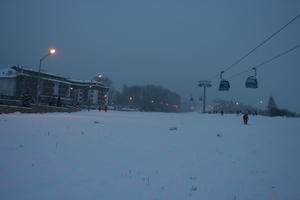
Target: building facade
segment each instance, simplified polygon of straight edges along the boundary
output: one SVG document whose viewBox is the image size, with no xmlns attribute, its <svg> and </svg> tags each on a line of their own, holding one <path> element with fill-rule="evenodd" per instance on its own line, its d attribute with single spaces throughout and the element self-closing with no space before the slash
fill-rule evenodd
<svg viewBox="0 0 300 200">
<path fill-rule="evenodd" d="M 101 105 L 102 106 L 107 104 L 107 99 L 109 88 L 104 86 L 104 84 L 95 81 L 91 81 L 75 80 L 53 74 L 47 73 L 42 72 L 40 73 L 34 70 L 23 67 L 18 66 L 14 66 L 6 69 L 0 70 L 0 94 L 2 98 L 5 97 L 20 99 L 25 91 L 29 91 L 36 102 L 38 97 L 39 103 L 51 105 L 56 103 L 58 99 L 63 104 L 69 105 L 88 106 L 96 107 Z"/>
</svg>

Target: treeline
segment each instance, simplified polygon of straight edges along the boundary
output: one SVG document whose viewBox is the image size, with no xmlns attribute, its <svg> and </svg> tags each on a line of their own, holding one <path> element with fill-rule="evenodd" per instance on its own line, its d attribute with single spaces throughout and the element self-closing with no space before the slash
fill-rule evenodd
<svg viewBox="0 0 300 200">
<path fill-rule="evenodd" d="M 114 92 L 113 99 L 114 104 L 117 105 L 127 107 L 135 108 L 141 111 L 167 112 L 180 112 L 181 99 L 180 95 L 171 91 L 160 86 L 153 85 L 139 86 L 133 86 L 127 87 L 129 86 L 124 85 L 121 92 L 117 91 Z"/>
<path fill-rule="evenodd" d="M 234 101 L 230 101 L 219 99 L 214 99 L 212 102 L 213 108 L 212 112 L 219 112 L 223 111 L 225 113 L 239 113 L 239 112 L 251 114 L 249 113 L 259 113 L 263 112 L 259 109 L 253 107 L 253 106 L 242 104 L 244 103 Z"/>
</svg>

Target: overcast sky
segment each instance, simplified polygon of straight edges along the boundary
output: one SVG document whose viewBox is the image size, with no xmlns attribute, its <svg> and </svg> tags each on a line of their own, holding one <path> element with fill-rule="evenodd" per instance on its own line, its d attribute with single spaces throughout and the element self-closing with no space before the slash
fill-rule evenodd
<svg viewBox="0 0 300 200">
<path fill-rule="evenodd" d="M 49 57 L 43 62 L 43 69 L 52 72 L 78 79 L 90 79 L 97 74 L 103 74 L 111 78 L 117 88 L 121 88 L 123 84 L 134 85 L 154 84 L 163 86 L 174 91 L 187 98 L 191 96 L 195 98 L 202 96 L 202 90 L 197 85 L 197 80 L 206 80 L 218 74 L 294 17 L 300 13 L 300 0 L 294 0 L 152 0 L 11 0 L 0 0 L 0 69 L 18 64 L 37 69 L 39 60 L 47 51 L 49 47 L 57 47 L 57 55 Z M 253 73 L 241 75 L 231 80 L 231 88 L 229 92 L 221 92 L 217 90 L 218 80 L 214 82 L 214 86 L 208 89 L 208 98 L 212 99 L 217 97 L 242 102 L 261 107 L 266 105 L 259 105 L 259 100 L 263 99 L 266 103 L 270 95 L 273 95 L 279 107 L 286 108 L 300 112 L 300 48 L 293 52 L 259 69 L 258 73 L 259 89 L 248 89 L 244 87 L 246 77 Z M 242 62 L 224 74 L 224 78 L 248 69 L 271 57 L 300 43 L 300 19 L 298 19 L 275 37 L 248 57 Z"/>
</svg>

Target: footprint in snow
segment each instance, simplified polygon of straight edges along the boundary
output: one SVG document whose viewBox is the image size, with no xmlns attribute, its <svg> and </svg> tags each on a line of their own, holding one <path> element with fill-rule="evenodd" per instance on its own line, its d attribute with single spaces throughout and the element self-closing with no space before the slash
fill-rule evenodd
<svg viewBox="0 0 300 200">
<path fill-rule="evenodd" d="M 176 127 L 170 127 L 169 130 L 172 131 L 177 131 L 179 129 Z"/>
</svg>

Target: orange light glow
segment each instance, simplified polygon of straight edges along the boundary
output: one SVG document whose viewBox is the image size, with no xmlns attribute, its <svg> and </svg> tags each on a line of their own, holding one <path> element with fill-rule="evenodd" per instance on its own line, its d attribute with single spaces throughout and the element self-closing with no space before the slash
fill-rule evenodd
<svg viewBox="0 0 300 200">
<path fill-rule="evenodd" d="M 56 49 L 52 48 L 50 49 L 49 50 L 49 54 L 53 55 L 54 54 L 56 53 Z"/>
</svg>

